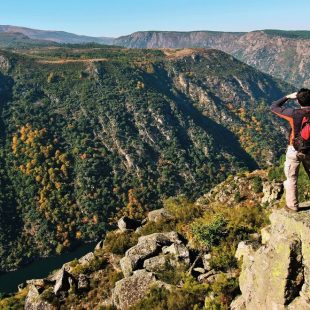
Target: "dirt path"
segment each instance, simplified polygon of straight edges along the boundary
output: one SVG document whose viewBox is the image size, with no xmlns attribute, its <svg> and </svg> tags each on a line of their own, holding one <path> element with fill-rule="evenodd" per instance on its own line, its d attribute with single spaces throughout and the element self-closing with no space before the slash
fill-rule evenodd
<svg viewBox="0 0 310 310">
<path fill-rule="evenodd" d="M 50 60 L 37 60 L 38 63 L 47 64 L 57 64 L 74 63 L 87 63 L 101 61 L 106 61 L 109 59 L 105 58 L 91 58 L 89 59 L 68 59 Z"/>
</svg>

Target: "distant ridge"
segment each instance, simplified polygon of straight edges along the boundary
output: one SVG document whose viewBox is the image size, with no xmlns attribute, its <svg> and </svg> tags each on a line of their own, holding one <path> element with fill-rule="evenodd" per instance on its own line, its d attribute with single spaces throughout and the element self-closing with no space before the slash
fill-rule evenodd
<svg viewBox="0 0 310 310">
<path fill-rule="evenodd" d="M 131 48 L 211 48 L 220 50 L 232 55 L 238 59 L 258 69 L 263 72 L 286 81 L 298 87 L 310 87 L 310 76 L 309 72 L 310 64 L 310 31 L 306 30 L 288 30 L 268 29 L 245 32 L 201 31 L 141 31 L 135 32 L 129 35 L 114 38 L 83 36 L 62 31 L 54 31 L 40 30 L 6 25 L 0 26 L 0 47 L 26 47 L 51 45 L 68 43 L 73 44 L 95 43 L 97 44 L 114 45 Z M 29 38 L 12 35 L 11 38 L 1 34 L 14 34 L 19 33 Z"/>
<path fill-rule="evenodd" d="M 103 44 L 112 44 L 114 38 L 100 37 L 95 37 L 80 35 L 75 34 L 63 31 L 40 30 L 23 27 L 14 26 L 8 25 L 0 25 L 0 33 L 20 33 L 30 38 L 31 39 L 52 41 L 58 43 L 89 43 L 91 42 Z"/>
</svg>

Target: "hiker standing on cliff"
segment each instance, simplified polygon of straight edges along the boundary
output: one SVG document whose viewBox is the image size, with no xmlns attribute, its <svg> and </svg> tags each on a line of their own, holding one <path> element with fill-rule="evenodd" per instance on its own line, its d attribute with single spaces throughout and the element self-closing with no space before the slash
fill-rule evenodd
<svg viewBox="0 0 310 310">
<path fill-rule="evenodd" d="M 286 158 L 284 166 L 284 170 L 286 178 L 284 182 L 284 186 L 286 194 L 286 204 L 285 209 L 290 212 L 297 212 L 299 208 L 297 184 L 300 163 L 302 162 L 307 173 L 310 179 L 310 90 L 303 88 L 296 92 L 288 95 L 272 103 L 271 107 L 271 111 L 280 117 L 289 121 L 291 128 L 289 139 L 289 143 L 286 154 Z M 301 108 L 293 108 L 285 107 L 284 104 L 289 100 L 294 100 L 296 99 Z"/>
</svg>

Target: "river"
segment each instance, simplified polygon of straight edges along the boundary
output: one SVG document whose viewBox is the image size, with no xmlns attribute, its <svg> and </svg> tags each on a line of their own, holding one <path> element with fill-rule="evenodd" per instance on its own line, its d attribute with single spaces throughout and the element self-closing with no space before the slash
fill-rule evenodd
<svg viewBox="0 0 310 310">
<path fill-rule="evenodd" d="M 60 255 L 41 259 L 35 261 L 14 271 L 2 274 L 0 274 L 0 293 L 9 293 L 16 292 L 18 284 L 22 283 L 30 279 L 44 278 L 52 271 L 61 267 L 65 263 L 77 258 L 77 259 L 81 257 L 87 253 L 93 251 L 96 243 L 87 243 L 82 245 L 70 252 L 66 252 Z"/>
</svg>

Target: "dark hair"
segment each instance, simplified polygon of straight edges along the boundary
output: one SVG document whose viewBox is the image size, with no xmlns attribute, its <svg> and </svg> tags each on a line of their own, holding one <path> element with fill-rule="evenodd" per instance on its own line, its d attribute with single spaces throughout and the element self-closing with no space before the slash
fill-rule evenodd
<svg viewBox="0 0 310 310">
<path fill-rule="evenodd" d="M 297 94 L 297 98 L 298 102 L 301 106 L 310 106 L 310 90 L 305 88 L 303 88 L 299 90 Z"/>
</svg>

